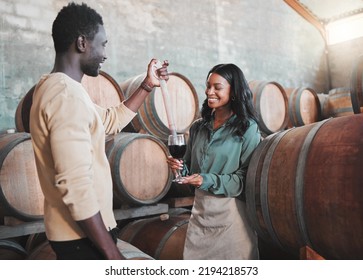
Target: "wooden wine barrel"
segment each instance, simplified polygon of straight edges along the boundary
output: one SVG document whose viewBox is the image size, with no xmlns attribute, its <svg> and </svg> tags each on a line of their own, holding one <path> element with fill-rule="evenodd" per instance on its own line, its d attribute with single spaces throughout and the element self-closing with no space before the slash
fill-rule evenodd
<svg viewBox="0 0 363 280">
<path fill-rule="evenodd" d="M 316 92 L 312 88 L 300 87 L 298 88 L 285 88 L 285 91 L 288 98 L 288 103 L 289 127 L 303 126 L 304 125 L 313 123 L 321 120 L 321 111 L 319 99 Z"/>
<path fill-rule="evenodd" d="M 359 56 L 352 69 L 350 85 L 351 99 L 353 110 L 355 114 L 358 114 L 363 112 L 363 63 L 363 55 L 362 55 L 360 56 Z"/>
<path fill-rule="evenodd" d="M 179 260 L 183 259 L 183 252 L 187 228 L 189 221 L 190 213 L 174 216 L 170 216 L 166 219 L 162 219 L 159 217 L 155 217 L 136 220 L 131 222 L 121 229 L 119 236 L 120 239 L 130 243 L 154 258 L 158 260 Z"/>
<path fill-rule="evenodd" d="M 99 76 L 95 77 L 84 75 L 81 82 L 84 87 L 94 103 L 98 105 L 103 108 L 108 108 L 119 104 L 125 100 L 124 95 L 122 90 L 118 84 L 110 75 L 103 71 L 100 71 Z"/>
<path fill-rule="evenodd" d="M 329 95 L 324 93 L 318 93 L 317 95 L 319 100 L 321 111 L 321 118 L 324 119 L 330 118 L 330 113 L 328 107 L 328 103 Z"/>
<path fill-rule="evenodd" d="M 342 87 L 340 88 L 335 88 L 330 90 L 328 95 L 328 99 L 326 103 L 322 109 L 323 109 L 324 113 L 324 115 L 331 117 L 338 117 L 352 115 L 354 114 L 352 105 L 350 89 L 348 88 Z"/>
<path fill-rule="evenodd" d="M 183 133 L 187 132 L 190 126 L 199 114 L 199 106 L 198 97 L 195 89 L 191 82 L 184 76 L 178 73 L 169 73 L 169 78 L 167 85 L 170 103 L 170 110 L 172 113 L 177 133 Z M 170 132 L 162 93 L 160 87 L 154 88 L 138 111 L 138 115 L 132 120 L 134 131 L 141 133 L 145 132 L 166 141 Z M 145 73 L 137 76 L 120 83 L 120 86 L 124 92 L 126 99 L 138 88 L 145 77 Z"/>
<path fill-rule="evenodd" d="M 250 162 L 246 180 L 246 194 L 247 208 L 252 225 L 261 238 L 298 257 L 300 247 L 308 246 L 326 259 L 363 259 L 363 190 L 362 186 L 363 178 L 362 168 L 363 160 L 363 114 L 328 119 L 312 124 L 287 130 L 266 137 L 255 150 Z"/>
<path fill-rule="evenodd" d="M 156 203 L 163 198 L 170 188 L 171 180 L 173 179 L 171 171 L 166 161 L 168 153 L 166 145 L 159 139 L 152 135 L 137 133 L 132 133 L 122 132 L 116 135 L 106 138 L 106 153 L 110 164 L 114 187 L 113 189 L 114 199 L 114 206 L 117 207 L 123 204 L 147 205 Z"/>
<path fill-rule="evenodd" d="M 56 255 L 51 246 L 48 240 L 46 240 L 33 249 L 29 254 L 27 258 L 29 260 L 57 260 Z M 127 260 L 152 260 L 153 258 L 149 256 L 135 247 L 121 240 L 118 240 L 117 247 L 118 247 L 120 251 Z"/>
<path fill-rule="evenodd" d="M 15 122 L 16 128 L 18 132 L 30 132 L 29 123 L 31 104 L 32 106 L 33 95 L 36 85 L 34 85 L 26 94 L 20 101 L 17 107 L 15 115 Z"/>
<path fill-rule="evenodd" d="M 259 117 L 260 123 L 260 129 L 263 134 L 268 135 L 285 129 L 288 123 L 288 102 L 285 90 L 280 84 L 276 82 L 256 81 L 250 81 L 249 86 L 253 94 L 254 105 Z"/>
<path fill-rule="evenodd" d="M 81 82 L 87 91 L 91 98 L 93 102 L 101 107 L 106 108 L 120 104 L 124 100 L 124 96 L 122 90 L 118 84 L 110 75 L 103 71 L 101 71 L 97 77 L 92 77 L 84 75 Z M 29 127 L 29 119 L 32 102 L 33 95 L 36 85 L 34 85 L 21 100 L 18 105 L 16 110 L 15 119 L 16 128 L 18 132 L 30 132 Z"/>
<path fill-rule="evenodd" d="M 32 221 L 42 219 L 44 211 L 44 198 L 39 182 L 31 140 L 29 133 L 22 132 L 18 133 L 4 134 L 0 135 L 0 220 L 3 220 L 5 216 L 11 216 L 24 221 Z"/>
<path fill-rule="evenodd" d="M 9 240 L 5 239 L 4 240 L 0 240 L 0 260 L 23 260 L 27 258 L 27 253 L 25 249 L 17 242 L 13 240 Z"/>
</svg>

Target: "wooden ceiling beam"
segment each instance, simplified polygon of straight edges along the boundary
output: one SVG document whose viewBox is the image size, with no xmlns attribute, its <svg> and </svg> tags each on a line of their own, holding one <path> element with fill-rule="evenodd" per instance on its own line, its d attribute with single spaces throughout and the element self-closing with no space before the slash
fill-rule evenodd
<svg viewBox="0 0 363 280">
<path fill-rule="evenodd" d="M 297 0 L 284 0 L 285 4 L 286 3 L 299 14 L 305 19 L 309 22 L 315 27 L 316 27 L 326 41 L 326 33 L 324 25 L 320 19 L 316 16 Z"/>
</svg>

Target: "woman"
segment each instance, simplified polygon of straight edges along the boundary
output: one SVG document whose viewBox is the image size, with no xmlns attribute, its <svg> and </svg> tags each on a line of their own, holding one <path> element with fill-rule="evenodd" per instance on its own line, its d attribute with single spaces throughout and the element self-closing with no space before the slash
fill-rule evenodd
<svg viewBox="0 0 363 280">
<path fill-rule="evenodd" d="M 252 101 L 252 93 L 241 69 L 233 64 L 219 64 L 212 68 L 208 74 L 206 84 L 206 99 L 203 104 L 201 112 L 202 118 L 194 122 L 190 129 L 190 135 L 184 160 L 181 162 L 171 157 L 168 158 L 168 163 L 174 172 L 178 169 L 183 169 L 183 162 L 186 166 L 183 171 L 184 176 L 178 184 L 188 184 L 195 187 L 195 198 L 191 216 L 188 227 L 184 250 L 184 259 L 258 259 L 257 236 L 250 226 L 246 214 L 246 204 L 244 200 L 244 187 L 248 164 L 252 154 L 260 141 L 260 134 Z M 191 170 L 188 176 L 186 169 Z"/>
</svg>

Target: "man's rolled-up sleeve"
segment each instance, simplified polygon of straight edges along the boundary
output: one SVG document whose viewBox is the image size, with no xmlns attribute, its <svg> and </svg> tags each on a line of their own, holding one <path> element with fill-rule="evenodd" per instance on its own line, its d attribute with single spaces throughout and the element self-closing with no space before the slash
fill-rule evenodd
<svg viewBox="0 0 363 280">
<path fill-rule="evenodd" d="M 95 105 L 97 111 L 100 116 L 105 128 L 105 133 L 108 134 L 114 134 L 118 133 L 127 125 L 131 122 L 131 121 L 137 114 L 125 106 L 123 102 L 118 105 L 119 106 L 112 107 L 105 109 L 97 105 Z"/>
</svg>

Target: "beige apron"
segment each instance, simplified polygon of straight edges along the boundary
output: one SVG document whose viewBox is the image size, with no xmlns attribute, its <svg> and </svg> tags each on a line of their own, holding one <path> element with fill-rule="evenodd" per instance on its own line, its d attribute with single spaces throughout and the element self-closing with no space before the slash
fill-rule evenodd
<svg viewBox="0 0 363 280">
<path fill-rule="evenodd" d="M 205 191 L 196 189 L 195 194 L 195 198 L 191 217 L 188 226 L 184 250 L 184 259 L 197 259 L 206 260 L 213 259 L 226 260 L 249 259 L 258 259 L 259 257 L 256 233 L 250 228 L 246 215 L 246 203 L 236 198 L 214 195 Z"/>
</svg>

